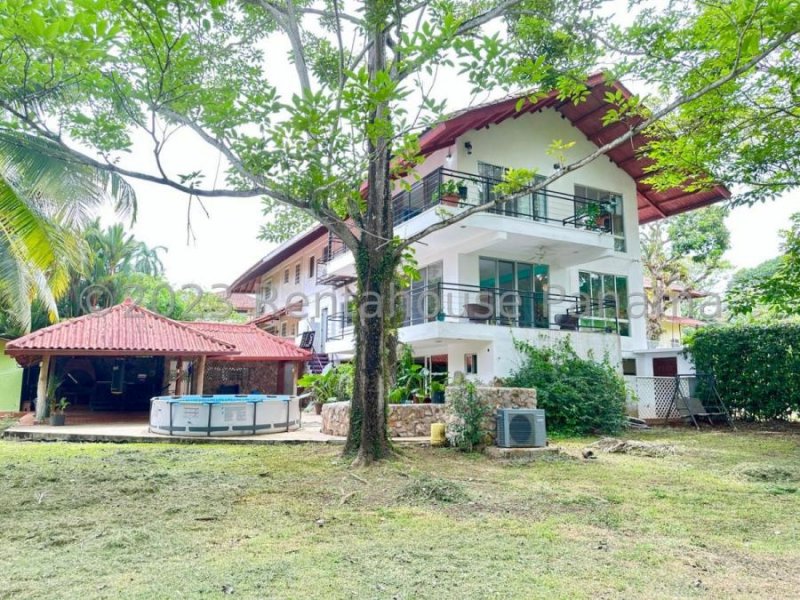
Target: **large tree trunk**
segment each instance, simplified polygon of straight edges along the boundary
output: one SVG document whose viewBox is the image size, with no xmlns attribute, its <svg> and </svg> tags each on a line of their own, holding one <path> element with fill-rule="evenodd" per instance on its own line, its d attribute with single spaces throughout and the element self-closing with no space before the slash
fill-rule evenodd
<svg viewBox="0 0 800 600">
<path fill-rule="evenodd" d="M 358 281 L 358 309 L 354 319 L 356 352 L 354 389 L 351 407 L 350 429 L 345 451 L 356 454 L 355 464 L 369 464 L 389 455 L 391 451 L 386 422 L 386 410 L 388 371 L 393 368 L 387 354 L 395 309 L 393 281 L 399 260 L 393 241 L 393 219 L 391 197 L 390 162 L 391 158 L 390 108 L 386 102 L 377 102 L 371 107 L 368 134 L 369 163 L 366 208 L 355 256 Z M 368 64 L 370 82 L 374 86 L 379 74 L 386 71 L 386 33 L 384 29 L 388 4 L 370 1 L 367 5 L 367 16 L 372 28 Z"/>
<path fill-rule="evenodd" d="M 365 465 L 389 456 L 392 452 L 386 421 L 389 376 L 388 369 L 394 368 L 387 360 L 391 335 L 391 320 L 394 266 L 391 260 L 382 260 L 377 256 L 368 257 L 368 249 L 361 247 L 359 259 L 359 303 L 355 321 L 355 342 L 356 346 L 354 384 L 349 433 L 345 451 L 356 455 L 354 464 Z M 387 253 L 385 259 L 391 258 Z"/>
</svg>

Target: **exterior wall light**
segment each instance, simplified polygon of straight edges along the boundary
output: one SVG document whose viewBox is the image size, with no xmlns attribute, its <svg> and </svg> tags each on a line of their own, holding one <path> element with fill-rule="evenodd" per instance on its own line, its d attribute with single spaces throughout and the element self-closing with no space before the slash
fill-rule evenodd
<svg viewBox="0 0 800 600">
<path fill-rule="evenodd" d="M 473 147 L 471 142 L 470 141 L 466 141 L 468 142 L 465 142 L 465 148 L 467 152 L 468 156 L 472 154 Z"/>
</svg>

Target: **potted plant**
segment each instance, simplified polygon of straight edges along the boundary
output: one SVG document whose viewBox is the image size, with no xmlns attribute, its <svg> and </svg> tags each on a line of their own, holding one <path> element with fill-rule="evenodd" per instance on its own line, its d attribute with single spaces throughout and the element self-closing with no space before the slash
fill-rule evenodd
<svg viewBox="0 0 800 600">
<path fill-rule="evenodd" d="M 54 395 L 51 399 L 49 404 L 50 414 L 49 420 L 51 426 L 61 426 L 65 425 L 65 411 L 69 404 L 65 396 L 57 400 Z"/>
<path fill-rule="evenodd" d="M 454 180 L 451 179 L 446 181 L 439 185 L 437 196 L 441 203 L 450 206 L 458 206 L 462 201 L 466 199 L 467 191 L 467 187 L 462 183 L 458 183 Z"/>
<path fill-rule="evenodd" d="M 437 404 L 444 404 L 445 400 L 445 385 L 438 381 L 432 381 L 430 387 L 431 391 L 432 403 Z"/>
</svg>

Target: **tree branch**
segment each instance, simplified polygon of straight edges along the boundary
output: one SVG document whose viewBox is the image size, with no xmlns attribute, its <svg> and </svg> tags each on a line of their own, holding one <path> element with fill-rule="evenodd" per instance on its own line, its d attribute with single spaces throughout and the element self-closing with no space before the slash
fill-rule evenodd
<svg viewBox="0 0 800 600">
<path fill-rule="evenodd" d="M 796 32 L 789 32 L 776 39 L 758 54 L 743 64 L 737 64 L 725 75 L 692 93 L 681 96 L 657 111 L 622 135 L 598 148 L 587 156 L 562 168 L 539 183 L 524 190 L 521 194 L 536 193 L 569 173 L 590 163 L 626 142 L 681 106 L 694 101 L 708 93 L 724 85 L 755 66 L 775 50 L 794 36 Z M 498 200 L 472 207 L 432 225 L 404 240 L 397 249 L 398 253 L 431 234 L 461 221 L 474 214 L 488 210 L 497 205 Z M 507 198 L 500 201 L 505 202 L 512 198 Z"/>
</svg>

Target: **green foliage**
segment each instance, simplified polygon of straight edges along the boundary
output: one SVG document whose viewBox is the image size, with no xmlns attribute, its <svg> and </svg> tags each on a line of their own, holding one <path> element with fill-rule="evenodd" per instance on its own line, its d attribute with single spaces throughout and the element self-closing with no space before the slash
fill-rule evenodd
<svg viewBox="0 0 800 600">
<path fill-rule="evenodd" d="M 429 371 L 421 365 L 415 362 L 412 350 L 409 345 L 403 345 L 399 355 L 396 367 L 395 387 L 389 393 L 389 401 L 392 403 L 404 403 L 408 401 L 414 396 L 418 396 L 424 394 Z"/>
<path fill-rule="evenodd" d="M 306 373 L 297 382 L 298 387 L 309 389 L 313 395 L 315 402 L 325 403 L 334 398 L 338 400 L 347 400 L 352 399 L 354 370 L 351 363 L 343 363 L 320 374 Z"/>
<path fill-rule="evenodd" d="M 484 422 L 493 414 L 493 408 L 486 403 L 479 400 L 474 382 L 467 381 L 460 385 L 451 385 L 447 400 L 449 415 L 446 430 L 446 435 L 449 443 L 453 446 L 470 453 L 485 442 L 486 433 L 484 429 Z"/>
<path fill-rule="evenodd" d="M 538 348 L 526 342 L 516 342 L 516 346 L 522 357 L 520 367 L 503 383 L 512 387 L 534 388 L 537 392 L 537 407 L 545 410 L 548 430 L 562 434 L 581 435 L 598 433 L 613 434 L 619 432 L 626 420 L 625 410 L 627 394 L 624 380 L 614 367 L 606 360 L 599 362 L 580 358 L 567 340 L 547 348 Z"/>
<path fill-rule="evenodd" d="M 751 314 L 758 308 L 763 306 L 772 317 L 782 317 L 800 315 L 800 212 L 791 216 L 791 227 L 781 232 L 783 255 L 758 267 L 753 272 L 740 275 L 738 279 L 732 282 L 727 298 L 730 310 L 735 315 Z"/>
<path fill-rule="evenodd" d="M 661 321 L 663 316 L 670 313 L 676 303 L 680 305 L 681 313 L 699 318 L 703 316 L 690 297 L 678 295 L 675 291 L 676 287 L 686 292 L 708 290 L 730 266 L 722 257 L 730 246 L 730 234 L 724 222 L 730 211 L 726 206 L 717 205 L 682 214 L 644 226 L 640 229 L 643 275 L 649 280 L 650 286 L 646 291 L 649 305 L 648 320 L 648 333 L 651 339 L 657 339 L 662 331 Z"/>
<path fill-rule="evenodd" d="M 698 372 L 715 374 L 718 392 L 729 408 L 743 418 L 752 419 L 786 418 L 800 411 L 800 323 L 777 323 L 768 325 L 732 325 L 708 327 L 699 330 L 689 337 L 687 347 Z"/>
</svg>

